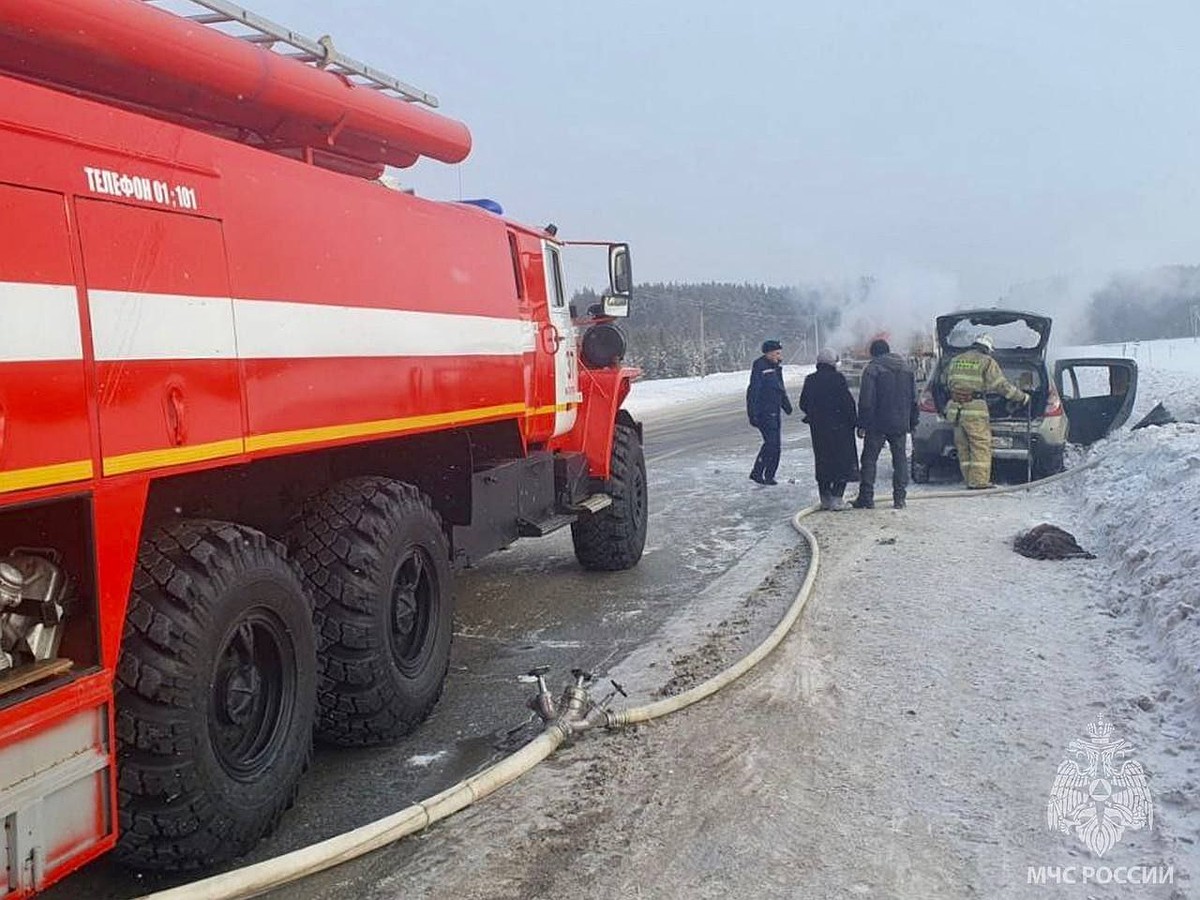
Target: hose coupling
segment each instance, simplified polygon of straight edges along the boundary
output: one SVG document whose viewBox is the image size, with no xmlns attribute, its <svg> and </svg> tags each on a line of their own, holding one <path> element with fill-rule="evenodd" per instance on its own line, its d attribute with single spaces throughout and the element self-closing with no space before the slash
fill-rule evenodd
<svg viewBox="0 0 1200 900">
<path fill-rule="evenodd" d="M 592 703 L 586 714 L 577 724 L 576 731 L 581 732 L 601 727 L 612 728 L 616 722 L 616 716 L 614 712 L 603 705 Z"/>
<path fill-rule="evenodd" d="M 573 681 L 564 688 L 560 700 L 556 703 L 546 684 L 545 677 L 549 670 L 549 666 L 539 666 L 518 677 L 518 682 L 537 684 L 537 693 L 527 700 L 526 704 L 544 723 L 556 725 L 569 737 L 600 727 L 612 729 L 620 725 L 620 714 L 608 708 L 617 696 L 626 697 L 626 691 L 620 683 L 610 680 L 612 690 L 599 702 L 592 699 L 588 686 L 595 681 L 595 674 L 579 668 L 571 669 Z"/>
<path fill-rule="evenodd" d="M 582 718 L 591 702 L 587 687 L 594 679 L 594 674 L 585 670 L 574 668 L 571 673 L 576 682 L 565 688 L 561 699 L 564 715 L 568 720 L 574 721 Z"/>
</svg>

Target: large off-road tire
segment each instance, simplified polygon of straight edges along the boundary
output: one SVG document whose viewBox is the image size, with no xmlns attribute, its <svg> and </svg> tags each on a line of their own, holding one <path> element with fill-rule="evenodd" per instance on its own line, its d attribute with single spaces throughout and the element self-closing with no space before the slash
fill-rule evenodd
<svg viewBox="0 0 1200 900">
<path fill-rule="evenodd" d="M 369 745 L 391 740 L 409 733 L 428 716 L 441 695 L 449 663 L 453 608 L 448 543 L 439 518 L 428 501 L 414 486 L 385 478 L 363 477 L 342 481 L 309 502 L 289 542 L 313 599 L 318 648 L 318 735 L 340 745 Z"/>
<path fill-rule="evenodd" d="M 154 530 L 142 544 L 135 573 L 117 675 L 116 714 L 120 830 L 117 857 L 136 868 L 167 870 L 190 869 L 217 863 L 245 853 L 274 826 L 295 798 L 298 783 L 311 758 L 316 685 L 315 654 L 310 605 L 299 578 L 286 559 L 282 546 L 251 528 L 214 521 L 182 521 Z"/>
<path fill-rule="evenodd" d="M 604 488 L 612 498 L 611 505 L 597 513 L 584 517 L 572 525 L 572 536 L 576 558 L 585 569 L 603 571 L 617 571 L 632 568 L 641 558 L 646 538 L 648 511 L 647 483 L 642 445 L 635 427 L 617 422 L 611 456 L 611 475 Z"/>
</svg>

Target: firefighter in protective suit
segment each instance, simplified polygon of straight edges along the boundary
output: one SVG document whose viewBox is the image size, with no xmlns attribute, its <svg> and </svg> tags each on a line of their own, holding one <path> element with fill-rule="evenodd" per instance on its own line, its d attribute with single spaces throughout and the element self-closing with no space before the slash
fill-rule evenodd
<svg viewBox="0 0 1200 900">
<path fill-rule="evenodd" d="M 994 345 L 990 334 L 981 334 L 974 341 L 971 348 L 955 357 L 945 371 L 944 382 L 950 393 L 944 415 L 954 426 L 954 438 L 961 472 L 968 489 L 991 489 L 992 438 L 986 394 L 997 393 L 1022 406 L 1029 402 L 1029 396 L 1006 379 L 1000 366 L 991 355 Z"/>
</svg>

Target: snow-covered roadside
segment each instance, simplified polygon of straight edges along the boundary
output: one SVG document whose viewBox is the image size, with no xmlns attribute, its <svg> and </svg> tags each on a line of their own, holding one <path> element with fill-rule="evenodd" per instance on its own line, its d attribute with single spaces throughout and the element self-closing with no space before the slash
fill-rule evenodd
<svg viewBox="0 0 1200 900">
<path fill-rule="evenodd" d="M 1113 612 L 1132 614 L 1146 623 L 1152 643 L 1188 682 L 1192 696 L 1200 700 L 1200 425 L 1190 422 L 1125 432 L 1098 444 L 1090 451 L 1102 458 L 1072 489 L 1082 501 L 1093 543 L 1099 543 L 1114 570 Z M 1200 377 L 1194 389 L 1200 392 Z"/>
<path fill-rule="evenodd" d="M 1159 401 L 1182 422 L 1175 424 L 1131 430 L 1130 425 L 1078 455 L 1078 460 L 1099 458 L 1098 464 L 1077 479 L 1068 480 L 1064 489 L 1077 498 L 1085 512 L 1086 531 L 1079 536 L 1104 557 L 1112 568 L 1110 606 L 1114 614 L 1131 616 L 1145 627 L 1145 636 L 1155 655 L 1165 659 L 1185 682 L 1194 703 L 1200 701 L 1200 423 L 1200 345 L 1189 340 L 1168 342 L 1176 351 L 1169 357 L 1177 368 L 1174 372 L 1140 365 L 1137 400 L 1129 423 L 1135 423 Z M 1140 349 L 1142 357 L 1165 357 L 1162 352 L 1147 352 L 1144 343 Z M 1194 349 L 1194 361 L 1178 351 L 1183 345 Z M 1105 348 L 1076 348 L 1102 355 Z"/>
<path fill-rule="evenodd" d="M 631 392 L 624 405 L 636 418 L 651 416 L 709 401 L 728 399 L 732 403 L 740 402 L 739 398 L 743 397 L 748 383 L 749 370 L 744 371 L 720 373 L 699 377 L 638 381 L 633 384 Z M 785 381 L 794 402 L 797 397 L 804 378 L 813 371 L 813 367 L 784 365 Z"/>
<path fill-rule="evenodd" d="M 1194 703 L 1200 700 L 1200 424 L 1200 345 L 1195 338 L 1060 348 L 1057 357 L 1127 357 L 1139 362 L 1138 385 L 1133 413 L 1123 429 L 1074 457 L 1076 462 L 1099 458 L 1100 462 L 1064 488 L 1079 500 L 1086 514 L 1085 538 L 1112 566 L 1110 606 L 1114 614 L 1130 615 L 1144 626 L 1150 646 L 1185 680 Z M 1159 401 L 1179 420 L 1179 424 L 1130 430 Z"/>
</svg>

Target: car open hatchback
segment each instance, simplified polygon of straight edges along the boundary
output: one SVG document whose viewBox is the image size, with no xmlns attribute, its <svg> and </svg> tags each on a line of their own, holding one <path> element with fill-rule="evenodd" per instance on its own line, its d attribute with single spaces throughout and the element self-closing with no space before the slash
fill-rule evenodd
<svg viewBox="0 0 1200 900">
<path fill-rule="evenodd" d="M 939 361 L 920 399 L 920 419 L 913 435 L 912 480 L 919 483 L 928 482 L 935 467 L 950 467 L 957 461 L 952 424 L 943 415 L 950 394 L 944 376 L 951 359 L 968 349 L 979 334 L 989 334 L 994 342 L 993 356 L 1009 381 L 1031 395 L 1029 406 L 1017 408 L 1000 395 L 987 395 L 993 440 L 993 466 L 1007 461 L 1038 478 L 1062 471 L 1066 443 L 1091 444 L 1125 423 L 1132 409 L 1137 386 L 1137 365 L 1133 360 L 1118 358 L 1079 358 L 1058 360 L 1051 374 L 1046 361 L 1052 319 L 1039 314 L 1011 310 L 987 309 L 955 312 L 936 318 Z"/>
</svg>

